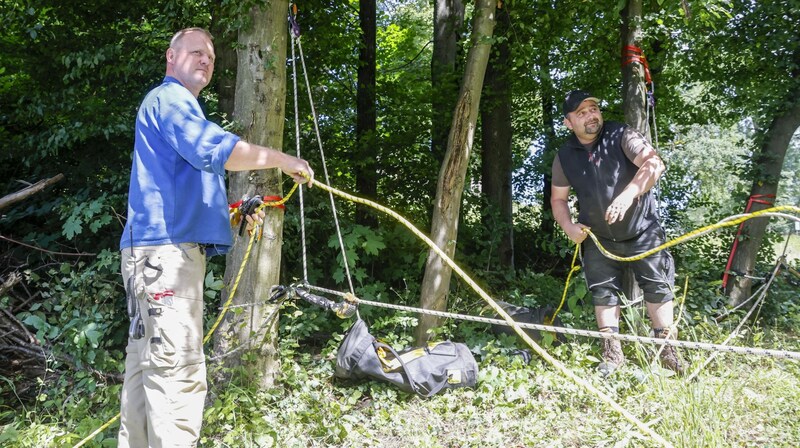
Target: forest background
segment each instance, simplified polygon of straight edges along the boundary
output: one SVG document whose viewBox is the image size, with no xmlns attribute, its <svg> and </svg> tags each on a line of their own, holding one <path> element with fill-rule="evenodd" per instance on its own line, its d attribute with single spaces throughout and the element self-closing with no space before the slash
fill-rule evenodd
<svg viewBox="0 0 800 448">
<path fill-rule="evenodd" d="M 135 111 L 143 96 L 163 79 L 165 46 L 173 32 L 187 26 L 206 26 L 216 34 L 219 59 L 213 83 L 200 96 L 210 118 L 237 132 L 244 128 L 235 112 L 246 100 L 256 109 L 280 110 L 282 149 L 295 154 L 295 117 L 299 118 L 299 146 L 322 182 L 393 208 L 425 233 L 430 230 L 447 132 L 472 45 L 474 4 L 454 1 L 302 1 L 298 14 L 310 93 L 298 67 L 299 113 L 295 116 L 291 61 L 263 58 L 263 68 L 286 71 L 285 96 L 268 105 L 248 91 L 235 91 L 237 34 L 260 28 L 253 9 L 283 8 L 283 2 L 175 1 L 0 1 L 0 195 L 5 199 L 40 180 L 55 179 L 47 188 L 18 202 L 0 202 L 0 425 L 2 446 L 72 446 L 116 414 L 128 324 L 119 269 L 118 243 L 125 216 Z M 655 124 L 650 133 L 668 169 L 657 188 L 661 216 L 670 239 L 763 204 L 750 201 L 773 187 L 774 205 L 800 205 L 800 1 L 761 2 L 740 0 L 656 0 L 615 2 L 514 0 L 496 3 L 494 33 L 480 42 L 491 44 L 474 141 L 464 181 L 454 258 L 492 297 L 528 307 L 558 306 L 575 248 L 553 222 L 547 204 L 548 175 L 554 153 L 567 136 L 559 108 L 565 92 L 580 87 L 601 98 L 605 120 L 624 120 L 622 31 L 632 7 L 641 8 L 641 46 L 654 82 Z M 302 302 L 287 303 L 274 330 L 277 362 L 269 388 L 241 370 L 239 363 L 213 366 L 202 446 L 649 446 L 656 443 L 538 358 L 527 364 L 514 354 L 523 341 L 493 334 L 486 325 L 447 320 L 434 328 L 434 336 L 467 342 L 481 363 L 479 387 L 422 400 L 377 383 L 344 384 L 331 378 L 336 349 L 350 323 Z M 748 356 L 721 355 L 690 383 L 648 366 L 652 348 L 628 343 L 625 350 L 637 362 L 605 381 L 593 371 L 600 351 L 598 341 L 575 337 L 558 346 L 545 339 L 543 345 L 577 374 L 609 394 L 676 446 L 796 446 L 800 440 L 800 370 L 796 362 Z M 358 298 L 417 306 L 429 251 L 408 230 L 386 216 L 338 199 L 335 208 L 346 256 L 342 256 L 330 201 L 321 190 L 305 190 L 303 221 L 296 197 L 278 217 L 283 224 L 279 284 L 288 285 L 306 277 L 311 284 L 346 292 L 351 282 Z M 732 344 L 798 351 L 800 227 L 791 219 L 772 218 L 763 239 L 745 231 L 738 239 L 754 259 L 744 296 L 765 292 L 766 296 Z M 721 229 L 672 248 L 677 268 L 681 339 L 720 343 L 733 331 L 748 308 L 726 314 L 734 301 L 720 285 L 737 230 Z M 399 348 L 415 343 L 416 314 L 360 307 L 373 332 Z M 566 327 L 595 329 L 590 300 L 580 274 L 571 281 L 561 319 Z M 207 321 L 213 321 L 231 285 L 230 260 L 212 257 L 206 279 Z M 465 314 L 487 314 L 486 304 L 458 278 L 452 277 L 446 309 Z M 362 14 L 373 5 L 374 59 L 372 106 L 364 106 L 365 33 L 371 27 Z M 443 70 L 434 36 L 443 10 L 450 19 L 451 61 Z M 646 335 L 640 310 L 626 309 L 624 331 Z M 307 97 L 313 97 L 329 178 L 322 178 L 323 162 Z M 90 441 L 90 446 L 116 446 L 114 425 Z M 698 368 L 710 354 L 686 349 L 684 356 Z M 242 355 L 244 366 L 259 352 Z"/>
</svg>

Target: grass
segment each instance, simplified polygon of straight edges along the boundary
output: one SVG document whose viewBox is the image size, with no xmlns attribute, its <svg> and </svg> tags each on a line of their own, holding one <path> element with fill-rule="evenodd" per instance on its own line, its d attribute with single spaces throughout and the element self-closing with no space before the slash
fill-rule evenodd
<svg viewBox="0 0 800 448">
<path fill-rule="evenodd" d="M 337 342 L 332 340 L 315 356 L 301 350 L 292 339 L 281 340 L 283 356 L 281 382 L 268 390 L 257 390 L 231 382 L 212 386 L 200 446 L 207 447 L 540 447 L 658 447 L 628 421 L 536 357 L 528 366 L 518 358 L 506 356 L 510 348 L 490 344 L 481 362 L 478 387 L 454 390 L 427 400 L 400 392 L 391 386 L 374 382 L 343 382 L 332 378 Z M 624 342 L 628 363 L 608 378 L 601 378 L 594 367 L 599 350 L 597 341 L 578 338 L 549 351 L 580 376 L 602 390 L 676 447 L 795 447 L 800 445 L 800 362 L 721 353 L 694 382 L 688 382 L 657 367 L 651 371 L 647 366 L 653 349 Z M 117 412 L 116 386 L 74 405 L 66 404 L 60 413 L 39 411 L 34 403 L 3 428 L 0 438 L 7 447 L 71 446 Z M 750 339 L 736 345 L 760 345 L 797 351 L 800 343 L 777 332 L 760 333 L 755 329 L 748 333 Z M 115 446 L 116 424 L 87 446 Z M 681 353 L 696 367 L 710 352 L 685 350 Z M 700 335 L 703 340 L 721 340 L 724 330 L 717 327 L 716 333 Z"/>
<path fill-rule="evenodd" d="M 330 359 L 301 367 L 317 371 L 320 379 L 313 387 L 289 387 L 255 395 L 256 411 L 250 418 L 266 422 L 270 442 L 260 445 L 255 438 L 247 445 L 240 444 L 218 425 L 207 426 L 205 446 L 224 446 L 477 447 L 540 446 L 565 447 L 622 447 L 657 446 L 612 410 L 547 366 L 535 361 L 530 366 L 498 357 L 483 364 L 478 388 L 457 390 L 428 399 L 409 396 L 377 382 L 345 385 L 326 379 Z M 797 365 L 758 358 L 741 359 L 726 355 L 695 382 L 687 383 L 680 378 L 663 376 L 660 369 L 646 373 L 644 382 L 637 366 L 631 363 L 607 379 L 601 379 L 591 366 L 572 365 L 573 370 L 599 387 L 677 447 L 797 446 L 800 441 L 799 415 L 800 383 Z M 221 400 L 242 400 L 241 391 L 234 391 L 235 398 L 225 392 Z"/>
</svg>

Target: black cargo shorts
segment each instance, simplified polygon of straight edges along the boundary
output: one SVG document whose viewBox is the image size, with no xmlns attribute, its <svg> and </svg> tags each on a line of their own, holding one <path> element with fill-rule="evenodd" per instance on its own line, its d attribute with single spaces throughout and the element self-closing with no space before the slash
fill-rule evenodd
<svg viewBox="0 0 800 448">
<path fill-rule="evenodd" d="M 628 265 L 632 268 L 637 282 L 643 293 L 644 301 L 652 303 L 662 303 L 674 300 L 674 260 L 667 250 L 660 251 L 641 260 L 626 262 L 615 261 L 603 255 L 590 237 L 582 243 L 582 257 L 585 278 L 595 306 L 619 306 L 622 290 L 623 268 Z M 609 252 L 617 256 L 626 257 L 637 255 L 659 246 L 666 241 L 665 233 L 662 227 L 656 222 L 636 238 L 624 241 L 612 241 L 597 237 L 602 246 Z"/>
</svg>

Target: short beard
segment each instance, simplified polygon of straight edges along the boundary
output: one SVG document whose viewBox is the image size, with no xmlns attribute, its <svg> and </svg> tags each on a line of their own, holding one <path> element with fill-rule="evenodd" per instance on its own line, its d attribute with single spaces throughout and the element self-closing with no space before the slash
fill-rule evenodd
<svg viewBox="0 0 800 448">
<path fill-rule="evenodd" d="M 585 124 L 584 127 L 584 131 L 585 133 L 590 135 L 599 133 L 602 127 L 602 122 L 598 121 L 596 123 L 592 124 Z"/>
</svg>

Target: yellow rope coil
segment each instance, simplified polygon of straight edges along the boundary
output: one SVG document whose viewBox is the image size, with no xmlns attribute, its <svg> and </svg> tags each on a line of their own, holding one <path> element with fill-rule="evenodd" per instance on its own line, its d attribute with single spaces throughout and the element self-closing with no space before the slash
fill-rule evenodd
<svg viewBox="0 0 800 448">
<path fill-rule="evenodd" d="M 579 249 L 580 245 L 577 244 L 574 252 L 570 270 L 568 273 L 563 292 L 561 300 L 557 308 L 551 317 L 545 319 L 545 325 L 551 325 L 564 305 L 569 285 L 572 275 L 580 269 L 580 266 L 576 265 L 577 254 L 579 253 Z"/>
<path fill-rule="evenodd" d="M 769 214 L 789 211 L 800 214 L 800 207 L 792 206 L 777 206 L 750 213 L 744 214 L 735 219 L 729 220 L 724 220 L 717 223 L 702 227 L 669 241 L 655 248 L 634 256 L 624 257 L 619 256 L 612 253 L 602 246 L 597 237 L 587 228 L 583 230 L 593 241 L 603 255 L 610 259 L 622 262 L 628 262 L 637 261 L 673 246 L 700 236 L 708 232 L 718 229 L 737 225 L 747 220 Z M 581 244 L 577 242 L 571 266 L 565 285 L 560 304 L 551 318 L 546 319 L 550 321 L 544 323 L 548 325 L 552 323 L 562 308 L 565 301 L 570 279 L 573 273 L 580 269 L 580 266 L 576 266 L 575 261 Z"/>
<path fill-rule="evenodd" d="M 637 255 L 628 257 L 621 257 L 613 254 L 606 250 L 600 243 L 595 235 L 588 229 L 583 229 L 592 239 L 604 256 L 617 261 L 627 262 L 640 260 L 660 251 L 697 237 L 705 233 L 721 228 L 734 226 L 750 219 L 762 216 L 766 214 L 784 212 L 789 211 L 800 215 L 800 207 L 792 206 L 776 206 L 754 212 L 744 214 L 735 219 L 729 220 L 724 220 L 717 223 L 702 227 L 667 242 L 657 247 Z"/>
</svg>

